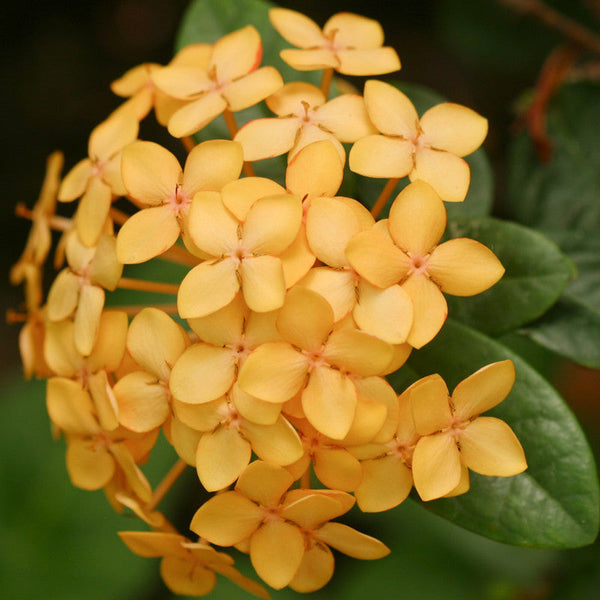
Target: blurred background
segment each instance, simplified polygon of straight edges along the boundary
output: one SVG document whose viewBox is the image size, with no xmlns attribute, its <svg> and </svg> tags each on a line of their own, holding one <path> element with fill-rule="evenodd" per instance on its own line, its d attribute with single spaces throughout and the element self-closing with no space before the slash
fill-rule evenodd
<svg viewBox="0 0 600 600">
<path fill-rule="evenodd" d="M 189 2 L 185 0 L 111 0 L 83 2 L 21 0 L 2 4 L 3 51 L 0 64 L 3 86 L 1 182 L 6 186 L 0 203 L 2 232 L 1 277 L 2 314 L 22 303 L 22 291 L 8 284 L 8 271 L 22 251 L 29 224 L 13 215 L 17 201 L 32 206 L 38 195 L 48 154 L 57 148 L 65 153 L 65 172 L 86 155 L 89 131 L 120 103 L 108 84 L 139 62 L 167 63 L 172 56 L 177 28 Z M 1 322 L 0 371 L 2 418 L 0 422 L 0 583 L 6 600 L 55 599 L 148 600 L 171 597 L 158 578 L 157 563 L 132 556 L 117 538 L 116 531 L 128 527 L 108 508 L 102 492 L 90 493 L 72 488 L 64 468 L 64 444 L 52 440 L 45 410 L 43 384 L 23 382 L 17 347 L 18 326 Z M 516 100 L 534 84 L 546 57 L 561 36 L 510 11 L 494 0 L 397 1 L 389 3 L 348 0 L 307 0 L 277 4 L 300 10 L 321 24 L 336 11 L 354 11 L 382 22 L 388 44 L 397 48 L 403 64 L 400 76 L 404 81 L 426 85 L 452 101 L 468 105 L 490 120 L 490 133 L 485 143 L 496 174 L 496 215 L 503 216 L 503 172 L 507 146 L 519 123 Z M 373 565 L 342 564 L 334 582 L 321 597 L 360 598 L 375 594 L 412 600 L 460 599 L 529 600 L 592 598 L 600 587 L 598 547 L 562 552 L 529 550 L 502 546 L 467 533 L 408 503 L 400 508 L 394 531 L 393 556 Z M 598 372 L 581 368 L 529 346 L 530 358 L 557 386 L 578 416 L 595 450 L 600 440 L 600 380 Z M 176 486 L 177 503 L 198 505 L 193 478 L 184 479 Z M 597 30 L 597 3 L 581 2 L 577 10 L 580 21 Z M 151 466 L 157 477 L 169 467 L 170 457 Z M 232 598 L 232 588 L 225 583 L 213 597 Z M 390 531 L 377 531 L 377 519 L 369 532 L 389 539 Z"/>
</svg>

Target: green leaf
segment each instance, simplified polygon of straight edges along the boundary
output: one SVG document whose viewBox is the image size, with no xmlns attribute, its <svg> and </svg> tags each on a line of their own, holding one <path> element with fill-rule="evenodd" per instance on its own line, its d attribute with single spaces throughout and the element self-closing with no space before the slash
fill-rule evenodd
<svg viewBox="0 0 600 600">
<path fill-rule="evenodd" d="M 509 209 L 517 220 L 529 226 L 546 230 L 560 230 L 569 229 L 596 234 L 600 234 L 600 156 L 600 137 L 592 124 L 600 122 L 600 86 L 591 84 L 579 83 L 563 86 L 551 101 L 547 116 L 548 133 L 553 146 L 553 155 L 548 162 L 540 163 L 528 134 L 524 132 L 515 138 L 510 149 L 507 194 Z"/>
<path fill-rule="evenodd" d="M 487 153 L 484 148 L 480 148 L 465 158 L 471 170 L 471 182 L 467 196 L 462 203 L 445 203 L 449 218 L 454 218 L 462 215 L 476 216 L 489 214 L 492 208 L 494 188 L 493 173 Z M 448 101 L 443 96 L 428 87 L 419 84 L 404 82 L 388 81 L 403 92 L 415 106 L 419 115 L 435 105 Z M 369 208 L 373 206 L 388 180 L 377 179 L 356 175 L 357 183 L 357 198 Z M 391 202 L 404 187 L 410 183 L 406 176 L 399 183 L 389 200 L 386 207 L 381 213 L 380 218 L 387 218 Z"/>
<path fill-rule="evenodd" d="M 446 234 L 450 238 L 465 237 L 475 239 L 490 248 L 504 265 L 506 272 L 500 281 L 487 291 L 472 297 L 460 297 L 447 296 L 449 313 L 452 317 L 489 334 L 495 335 L 515 329 L 541 316 L 555 303 L 574 273 L 572 264 L 553 242 L 540 233 L 518 224 L 489 217 L 470 218 L 463 217 L 449 221 Z"/>
<path fill-rule="evenodd" d="M 565 403 L 551 385 L 522 359 L 500 343 L 464 325 L 449 320 L 432 343 L 411 355 L 409 365 L 423 377 L 437 371 L 442 375 L 451 389 L 461 380 L 486 364 L 510 358 L 516 366 L 517 380 L 508 398 L 489 413 L 506 421 L 516 433 L 524 448 L 529 467 L 525 472 L 514 477 L 487 477 L 471 474 L 471 491 L 464 495 L 427 503 L 429 509 L 465 528 L 495 540 L 510 544 L 543 548 L 572 548 L 592 543 L 597 535 L 599 523 L 599 499 L 598 476 L 591 451 L 578 423 Z"/>
<path fill-rule="evenodd" d="M 577 267 L 577 277 L 570 282 L 557 304 L 540 319 L 523 330 L 524 334 L 551 350 L 582 365 L 594 368 L 600 368 L 600 240 L 582 233 L 570 232 L 553 232 L 548 234 L 561 246 Z"/>
</svg>

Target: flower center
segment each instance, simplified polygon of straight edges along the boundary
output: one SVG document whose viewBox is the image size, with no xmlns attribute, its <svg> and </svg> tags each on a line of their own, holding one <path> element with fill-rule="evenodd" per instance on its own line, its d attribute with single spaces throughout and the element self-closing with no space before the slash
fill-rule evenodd
<svg viewBox="0 0 600 600">
<path fill-rule="evenodd" d="M 416 255 L 416 256 L 410 256 L 411 274 L 423 274 L 427 272 L 427 266 L 429 258 L 429 255 L 424 256 Z"/>
<path fill-rule="evenodd" d="M 173 212 L 177 214 L 184 210 L 188 209 L 191 203 L 191 199 L 186 195 L 181 185 L 177 184 L 174 194 L 170 198 L 169 197 L 165 203 L 169 205 L 173 211 Z"/>
</svg>

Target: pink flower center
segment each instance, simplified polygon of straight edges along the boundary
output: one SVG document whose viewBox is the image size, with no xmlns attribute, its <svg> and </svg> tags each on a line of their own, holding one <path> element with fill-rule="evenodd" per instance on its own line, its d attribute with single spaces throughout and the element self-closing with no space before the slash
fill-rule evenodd
<svg viewBox="0 0 600 600">
<path fill-rule="evenodd" d="M 410 266 L 411 264 L 410 274 L 425 274 L 427 271 L 427 266 L 429 259 L 429 255 L 423 256 L 418 255 L 410 257 Z"/>
<path fill-rule="evenodd" d="M 166 200 L 165 204 L 170 206 L 174 213 L 179 214 L 180 212 L 188 209 L 191 203 L 191 199 L 186 195 L 181 185 L 177 184 L 174 194 Z"/>
</svg>

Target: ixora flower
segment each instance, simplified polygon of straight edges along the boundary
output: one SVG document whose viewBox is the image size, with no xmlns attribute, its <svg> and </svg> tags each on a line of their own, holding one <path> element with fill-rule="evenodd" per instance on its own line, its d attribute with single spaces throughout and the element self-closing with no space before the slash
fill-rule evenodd
<svg viewBox="0 0 600 600">
<path fill-rule="evenodd" d="M 461 158 L 472 153 L 481 145 L 487 134 L 488 125 L 486 119 L 467 107 L 451 103 L 440 104 L 427 110 L 420 119 L 413 105 L 405 95 L 392 85 L 376 80 L 370 80 L 365 83 L 364 96 L 368 114 L 372 122 L 381 134 L 368 136 L 356 142 L 350 151 L 349 162 L 351 170 L 368 177 L 391 178 L 401 178 L 408 175 L 411 181 L 423 180 L 430 184 L 444 201 L 460 202 L 464 200 L 468 190 L 470 181 L 469 165 Z"/>
<path fill-rule="evenodd" d="M 421 380 L 411 387 L 409 395 L 416 432 L 421 436 L 415 446 L 412 461 L 412 469 L 415 487 L 423 500 L 431 500 L 445 495 L 458 486 L 461 480 L 463 466 L 483 475 L 504 477 L 516 475 L 528 468 L 522 447 L 511 428 L 503 421 L 494 417 L 479 416 L 502 402 L 511 390 L 515 380 L 514 364 L 509 359 L 487 365 L 458 384 L 450 397 L 446 384 L 439 375 L 432 375 Z"/>
<path fill-rule="evenodd" d="M 446 228 L 446 212 L 442 201 L 432 187 L 423 181 L 417 181 L 407 186 L 397 197 L 390 208 L 389 220 L 379 221 L 375 227 L 357 234 L 351 239 L 346 248 L 346 255 L 350 264 L 361 276 L 378 288 L 386 288 L 399 283 L 408 294 L 413 303 L 413 322 L 407 341 L 416 349 L 430 341 L 438 333 L 447 316 L 447 304 L 442 292 L 460 296 L 469 296 L 480 293 L 490 287 L 500 279 L 505 270 L 491 250 L 477 241 L 465 238 L 454 239 L 438 244 Z"/>
<path fill-rule="evenodd" d="M 377 21 L 358 15 L 346 12 L 334 15 L 327 21 L 322 30 L 313 20 L 296 11 L 282 8 L 270 9 L 269 16 L 272 24 L 284 38 L 299 49 L 284 49 L 280 54 L 282 59 L 292 67 L 301 71 L 331 68 L 345 75 L 363 76 L 389 73 L 401 69 L 400 61 L 395 50 L 390 47 L 382 47 L 384 39 L 383 29 Z"/>
</svg>

